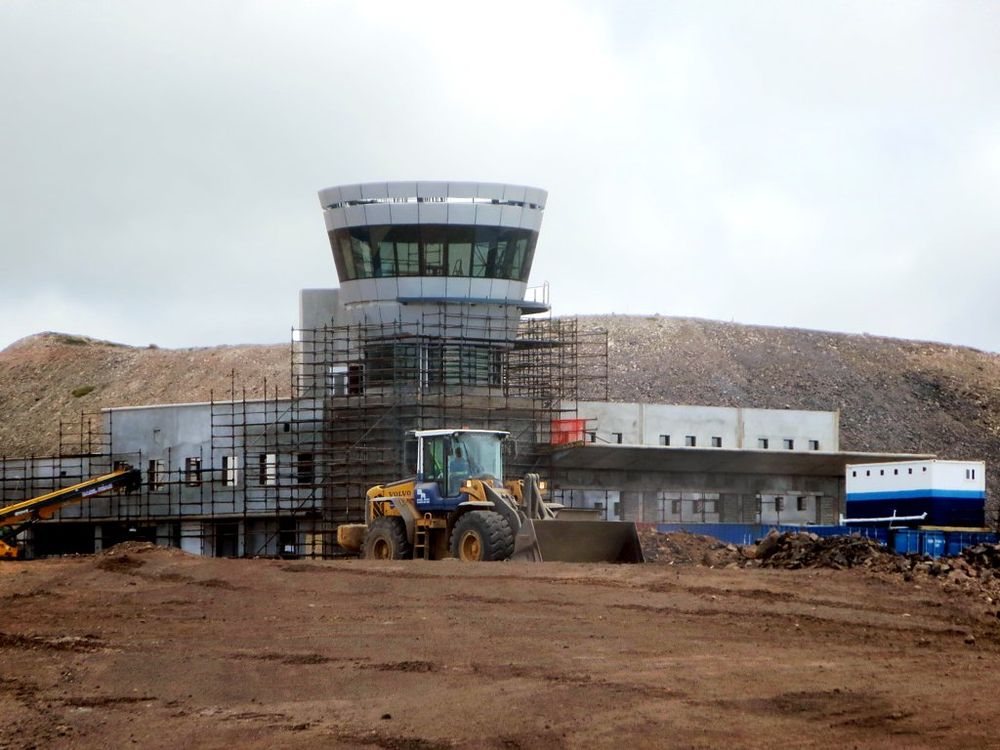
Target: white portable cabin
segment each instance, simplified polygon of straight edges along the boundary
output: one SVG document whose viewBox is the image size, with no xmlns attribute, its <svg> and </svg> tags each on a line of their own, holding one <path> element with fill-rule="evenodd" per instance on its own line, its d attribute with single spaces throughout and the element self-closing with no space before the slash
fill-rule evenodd
<svg viewBox="0 0 1000 750">
<path fill-rule="evenodd" d="M 901 497 L 939 497 L 980 498 L 985 495 L 985 463 L 981 461 L 932 460 L 857 464 L 847 464 L 846 469 L 845 495 L 847 500 L 867 499 L 863 496 L 890 495 Z"/>
<path fill-rule="evenodd" d="M 981 528 L 985 522 L 985 463 L 980 461 L 922 460 L 846 465 L 845 495 L 846 523 L 900 523 L 930 527 Z"/>
</svg>

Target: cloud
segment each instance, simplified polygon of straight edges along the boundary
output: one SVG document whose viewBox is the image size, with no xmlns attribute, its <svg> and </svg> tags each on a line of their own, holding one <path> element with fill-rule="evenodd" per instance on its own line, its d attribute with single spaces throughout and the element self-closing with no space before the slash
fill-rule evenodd
<svg viewBox="0 0 1000 750">
<path fill-rule="evenodd" d="M 313 2 L 270 2 L 70 4 L 14 1 L 0 5 L 0 84 L 6 95 L 0 134 L 5 154 L 0 179 L 0 344 L 38 330 L 60 328 L 138 344 L 178 345 L 287 340 L 299 288 L 337 284 L 315 191 L 330 184 L 383 179 L 499 180 L 539 185 L 551 192 L 532 281 L 551 280 L 557 313 L 654 312 L 944 340 L 998 350 L 999 219 L 993 204 L 1000 178 L 998 89 L 1000 9 L 991 4 L 889 3 L 607 3 Z"/>
</svg>

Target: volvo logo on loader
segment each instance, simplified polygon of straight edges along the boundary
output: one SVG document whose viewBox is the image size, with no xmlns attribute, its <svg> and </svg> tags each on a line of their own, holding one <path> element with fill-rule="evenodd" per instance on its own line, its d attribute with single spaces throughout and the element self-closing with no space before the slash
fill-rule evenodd
<svg viewBox="0 0 1000 750">
<path fill-rule="evenodd" d="M 451 556 L 468 561 L 518 560 L 584 562 L 642 562 L 643 558 L 635 523 L 592 520 L 569 520 L 560 516 L 563 506 L 545 501 L 541 495 L 545 484 L 533 473 L 521 479 L 503 481 L 502 443 L 510 434 L 500 430 L 452 429 L 414 431 L 417 442 L 417 464 L 412 477 L 373 487 L 366 493 L 365 524 L 340 525 L 336 537 L 341 547 L 377 559 L 439 559 Z"/>
</svg>

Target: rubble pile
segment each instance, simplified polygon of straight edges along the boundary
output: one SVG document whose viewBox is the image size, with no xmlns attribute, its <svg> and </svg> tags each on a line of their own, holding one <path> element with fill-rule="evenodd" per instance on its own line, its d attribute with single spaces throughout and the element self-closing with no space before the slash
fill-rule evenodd
<svg viewBox="0 0 1000 750">
<path fill-rule="evenodd" d="M 964 561 L 977 570 L 982 571 L 1000 569 L 1000 544 L 979 544 L 964 549 L 961 556 Z"/>
<path fill-rule="evenodd" d="M 886 569 L 895 569 L 898 556 L 888 551 L 876 541 L 859 535 L 826 537 L 806 532 L 789 532 L 781 533 L 773 530 L 758 543 L 754 552 L 754 558 L 762 567 L 792 569 L 807 568 L 822 568 L 845 569 L 859 567 Z"/>
</svg>

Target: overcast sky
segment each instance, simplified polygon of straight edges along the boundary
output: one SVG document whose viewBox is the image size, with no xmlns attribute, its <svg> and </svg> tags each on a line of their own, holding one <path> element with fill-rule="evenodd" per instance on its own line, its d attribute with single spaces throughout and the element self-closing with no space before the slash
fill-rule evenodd
<svg viewBox="0 0 1000 750">
<path fill-rule="evenodd" d="M 333 184 L 394 179 L 501 181 L 541 186 L 550 192 L 531 282 L 550 281 L 554 312 L 666 314 L 938 340 L 1000 352 L 1000 3 L 992 1 L 724 2 L 425 2 L 275 0 L 271 2 L 59 2 L 0 0 L 0 347 L 28 333 L 54 329 L 142 345 L 178 346 L 287 341 L 297 316 L 297 289 L 337 284 L 316 190 Z"/>
</svg>

